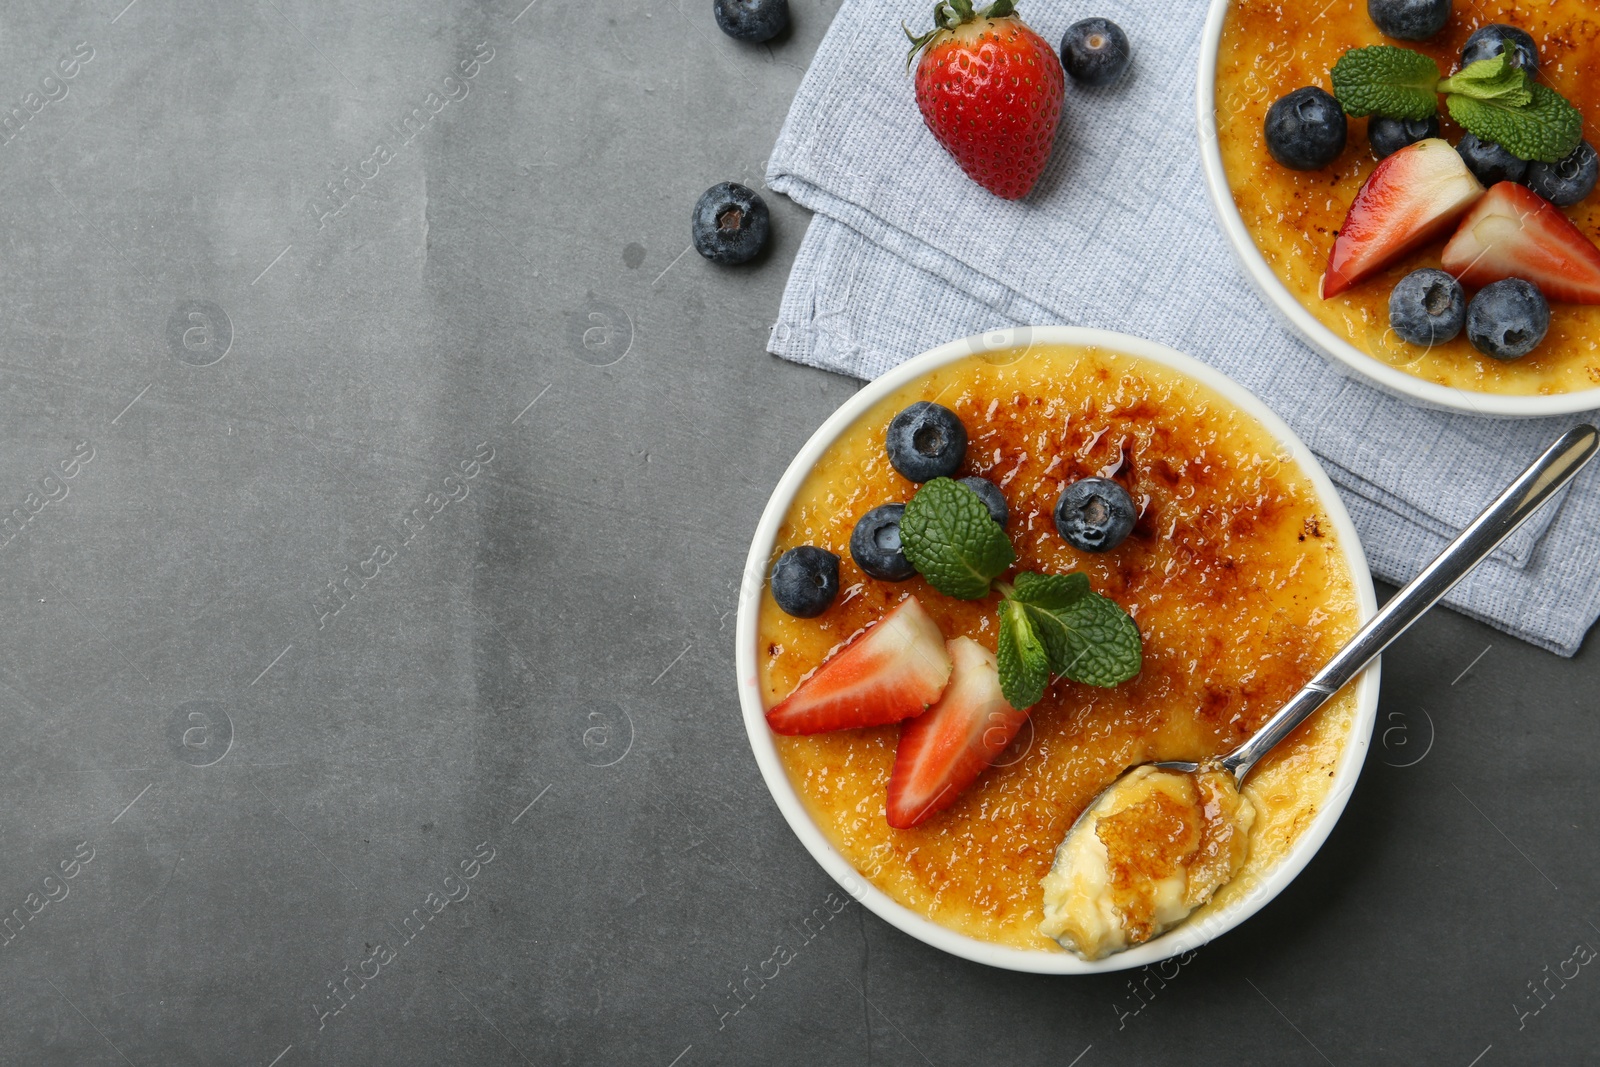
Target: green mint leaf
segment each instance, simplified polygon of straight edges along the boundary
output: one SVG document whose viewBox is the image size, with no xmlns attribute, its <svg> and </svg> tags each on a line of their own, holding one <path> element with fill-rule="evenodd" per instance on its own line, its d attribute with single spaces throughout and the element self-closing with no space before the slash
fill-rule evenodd
<svg viewBox="0 0 1600 1067">
<path fill-rule="evenodd" d="M 1437 62 L 1423 54 L 1394 46 L 1380 45 L 1348 50 L 1331 71 L 1333 93 L 1348 114 L 1358 117 L 1372 114 L 1399 119 L 1422 120 L 1438 112 L 1437 87 L 1441 77 Z"/>
<path fill-rule="evenodd" d="M 1476 62 L 1438 84 L 1438 92 L 1459 95 L 1479 100 L 1497 100 L 1509 106 L 1520 107 L 1530 104 L 1533 97 L 1527 74 L 1510 63 L 1506 52 L 1493 57 Z"/>
<path fill-rule="evenodd" d="M 1008 609 L 1022 614 L 1046 651 L 1051 673 L 1084 683 L 1109 688 L 1137 675 L 1142 665 L 1142 643 L 1136 624 L 1116 602 L 1091 591 L 1085 574 L 1041 575 L 1026 573 L 1018 576 L 1015 588 L 1008 600 Z"/>
<path fill-rule="evenodd" d="M 1048 653 L 1024 606 L 1014 600 L 1006 599 L 1000 605 L 997 662 L 1002 694 L 1016 710 L 1025 710 L 1040 700 L 1051 678 Z"/>
<path fill-rule="evenodd" d="M 940 592 L 959 599 L 976 600 L 988 595 L 992 581 L 1015 562 L 1014 550 L 1003 529 L 994 522 L 982 500 L 969 488 L 945 477 L 927 482 L 907 505 L 901 524 L 902 547 L 910 563 Z"/>
<path fill-rule="evenodd" d="M 1510 106 L 1503 100 L 1476 99 L 1456 93 L 1449 95 L 1446 102 L 1452 119 L 1482 140 L 1499 144 L 1521 159 L 1550 163 L 1560 162 L 1573 152 L 1582 140 L 1583 120 L 1581 113 L 1554 90 L 1538 82 L 1528 82 L 1532 101 L 1522 107 Z"/>
<path fill-rule="evenodd" d="M 1106 597 L 1092 593 L 1070 609 L 1057 615 L 1069 635 L 1069 645 L 1057 672 L 1071 680 L 1106 688 L 1113 687 L 1137 675 L 1142 667 L 1142 642 L 1136 624 L 1120 605 Z"/>
<path fill-rule="evenodd" d="M 1063 575 L 1043 575 L 1031 572 L 1023 572 L 1016 577 L 1013 598 L 1026 604 L 1051 611 L 1063 610 L 1092 593 L 1087 575 L 1081 572 L 1075 572 Z"/>
</svg>

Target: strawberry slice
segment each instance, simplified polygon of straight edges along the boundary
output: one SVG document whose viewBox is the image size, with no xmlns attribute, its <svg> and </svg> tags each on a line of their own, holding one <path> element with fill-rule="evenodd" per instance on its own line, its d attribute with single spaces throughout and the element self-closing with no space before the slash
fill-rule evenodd
<svg viewBox="0 0 1600 1067">
<path fill-rule="evenodd" d="M 949 805 L 1005 750 L 1028 715 L 1013 708 L 1002 694 L 995 655 L 969 638 L 961 637 L 948 643 L 955 670 L 942 698 L 931 710 L 903 725 L 888 789 L 886 813 L 889 826 L 908 830 Z"/>
<path fill-rule="evenodd" d="M 1548 300 L 1579 304 L 1600 304 L 1600 249 L 1556 207 L 1525 186 L 1510 182 L 1497 183 L 1467 216 L 1443 252 L 1443 267 L 1467 286 L 1479 288 L 1514 276 L 1536 284 Z"/>
<path fill-rule="evenodd" d="M 1441 138 L 1421 140 L 1387 157 L 1374 170 L 1357 195 L 1335 243 L 1323 281 L 1323 298 L 1332 298 L 1445 232 L 1486 192 L 1454 148 Z"/>
<path fill-rule="evenodd" d="M 795 735 L 891 724 L 920 714 L 944 692 L 953 667 L 941 632 L 914 596 L 910 597 L 826 661 L 788 697 L 767 712 L 768 725 L 776 734 Z"/>
</svg>

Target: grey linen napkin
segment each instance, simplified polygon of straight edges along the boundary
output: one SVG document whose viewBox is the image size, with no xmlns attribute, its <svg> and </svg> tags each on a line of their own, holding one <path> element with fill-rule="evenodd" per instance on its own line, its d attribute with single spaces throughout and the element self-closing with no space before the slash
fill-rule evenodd
<svg viewBox="0 0 1600 1067">
<path fill-rule="evenodd" d="M 1193 89 L 1205 4 L 1162 0 L 1096 0 L 1095 10 L 1036 0 L 1021 12 L 1046 39 L 1056 43 L 1070 23 L 1091 13 L 1114 18 L 1133 39 L 1134 64 L 1116 87 L 1088 91 L 1069 84 L 1063 127 L 1051 162 L 1033 193 L 1021 203 L 1004 202 L 971 183 L 926 130 L 914 102 L 901 21 L 917 27 L 932 14 L 928 0 L 845 0 L 802 83 L 768 164 L 767 184 L 816 213 L 799 251 L 768 348 L 784 358 L 866 379 L 943 342 L 1002 326 L 1064 324 L 1119 330 L 1159 341 L 1208 362 L 1260 396 L 1301 435 L 1329 471 L 1356 523 L 1374 573 L 1393 582 L 1406 581 L 1577 417 L 1548 420 L 1494 420 L 1420 409 L 1352 378 L 1303 344 L 1249 285 L 1214 221 L 1199 168 Z M 1457 588 L 1446 603 L 1531 643 L 1570 657 L 1600 610 L 1600 469 L 1597 463 Z"/>
</svg>

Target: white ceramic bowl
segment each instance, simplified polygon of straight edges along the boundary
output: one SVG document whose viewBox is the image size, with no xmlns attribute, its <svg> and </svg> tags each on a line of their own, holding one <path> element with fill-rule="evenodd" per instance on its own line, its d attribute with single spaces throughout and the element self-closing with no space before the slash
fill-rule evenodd
<svg viewBox="0 0 1600 1067">
<path fill-rule="evenodd" d="M 1316 319 L 1287 288 L 1265 260 L 1244 224 L 1231 194 L 1220 151 L 1216 119 L 1216 77 L 1224 18 L 1233 0 L 1213 0 L 1202 37 L 1197 90 L 1197 112 L 1202 169 L 1214 211 L 1229 242 L 1251 280 L 1277 312 L 1316 349 L 1388 391 L 1424 405 L 1480 415 L 1506 417 L 1540 417 L 1600 409 L 1600 388 L 1552 395 L 1507 395 L 1465 390 L 1420 379 L 1364 353 Z"/>
<path fill-rule="evenodd" d="M 1100 961 L 1086 962 L 1071 954 L 1013 948 L 968 937 L 909 910 L 869 883 L 831 844 L 807 811 L 785 772 L 766 721 L 757 668 L 759 608 L 780 527 L 798 490 L 826 450 L 877 400 L 935 369 L 976 353 L 1044 344 L 1096 346 L 1166 365 L 1220 393 L 1286 445 L 1313 482 L 1345 552 L 1364 622 L 1377 611 L 1371 576 L 1354 526 L 1325 472 L 1292 430 L 1257 398 L 1220 373 L 1165 346 L 1115 332 L 1066 327 L 1037 327 L 997 331 L 944 345 L 904 363 L 854 394 L 816 431 L 780 479 L 756 529 L 744 574 L 736 627 L 738 688 L 745 726 L 761 773 L 782 814 L 812 856 L 850 895 L 886 921 L 925 943 L 972 961 L 1019 971 L 1055 974 L 1099 973 L 1143 966 L 1189 951 L 1239 924 L 1277 895 L 1310 860 L 1336 823 L 1364 762 L 1376 715 L 1379 675 L 1377 662 L 1358 681 L 1358 706 L 1328 798 L 1282 861 L 1245 896 L 1201 922 L 1189 922 L 1148 943 Z"/>
</svg>

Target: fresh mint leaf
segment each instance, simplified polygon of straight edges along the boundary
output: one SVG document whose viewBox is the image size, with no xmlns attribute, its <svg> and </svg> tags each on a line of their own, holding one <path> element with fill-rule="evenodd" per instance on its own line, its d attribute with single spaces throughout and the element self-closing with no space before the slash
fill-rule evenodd
<svg viewBox="0 0 1600 1067">
<path fill-rule="evenodd" d="M 1000 605 L 997 663 L 1002 692 L 1008 702 L 1017 710 L 1024 710 L 1041 700 L 1051 677 L 1048 654 L 1026 608 L 1016 600 L 1006 599 Z"/>
<path fill-rule="evenodd" d="M 1014 588 L 1014 598 L 1029 605 L 1053 611 L 1065 609 L 1091 593 L 1091 588 L 1087 575 L 1081 572 L 1075 572 L 1063 575 L 1043 575 L 1032 572 L 1023 572 L 1017 576 Z"/>
<path fill-rule="evenodd" d="M 1051 672 L 1078 682 L 1109 688 L 1137 675 L 1142 665 L 1142 642 L 1135 623 L 1117 603 L 1090 590 L 1087 577 L 1080 573 L 1065 575 L 1039 575 L 1026 573 L 1019 575 L 1009 599 L 1022 612 L 1046 651 Z"/>
<path fill-rule="evenodd" d="M 1439 83 L 1438 92 L 1463 96 L 1478 100 L 1495 100 L 1512 107 L 1521 107 L 1531 103 L 1533 95 L 1526 72 L 1510 63 L 1508 54 L 1503 52 L 1493 57 L 1478 61 Z"/>
<path fill-rule="evenodd" d="M 1505 100 L 1476 98 L 1454 93 L 1446 98 L 1451 118 L 1482 140 L 1497 143 L 1521 159 L 1550 163 L 1560 162 L 1573 152 L 1582 140 L 1583 115 L 1558 93 L 1539 82 L 1529 82 L 1530 102 L 1523 106 L 1511 106 Z"/>
<path fill-rule="evenodd" d="M 1015 554 L 1010 541 L 973 489 L 945 477 L 927 482 L 908 503 L 901 522 L 902 547 L 908 559 L 935 589 L 949 596 L 969 600 L 981 599 L 989 593 L 992 580 L 1014 564 Z"/>
<path fill-rule="evenodd" d="M 1075 681 L 1106 688 L 1113 687 L 1137 675 L 1142 667 L 1142 641 L 1136 625 L 1128 614 L 1114 601 L 1098 594 L 1090 594 L 1072 608 L 1057 615 L 1070 638 L 1067 648 L 1060 658 L 1066 662 L 1053 664 L 1061 675 Z"/>
<path fill-rule="evenodd" d="M 1331 71 L 1333 93 L 1348 114 L 1358 117 L 1374 114 L 1397 119 L 1423 120 L 1438 112 L 1437 87 L 1441 78 L 1437 62 L 1420 53 L 1387 44 L 1347 50 Z"/>
</svg>

